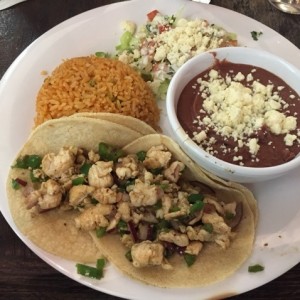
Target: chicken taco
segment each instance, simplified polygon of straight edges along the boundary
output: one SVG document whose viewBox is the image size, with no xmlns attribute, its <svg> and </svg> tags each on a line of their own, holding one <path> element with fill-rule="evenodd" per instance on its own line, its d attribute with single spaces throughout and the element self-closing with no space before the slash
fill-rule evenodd
<svg viewBox="0 0 300 300">
<path fill-rule="evenodd" d="M 144 136 L 127 127 L 106 121 L 80 117 L 61 119 L 47 122 L 35 130 L 22 150 L 11 171 L 8 183 L 8 192 L 11 210 L 15 221 L 20 230 L 39 246 L 47 251 L 69 259 L 86 261 L 97 258 L 100 253 L 107 257 L 109 261 L 126 274 L 133 278 L 155 286 L 168 287 L 182 287 L 206 285 L 224 279 L 238 269 L 251 253 L 255 234 L 256 202 L 250 193 L 213 181 L 192 161 L 182 152 L 178 145 L 169 138 L 159 134 L 151 134 Z M 13 185 L 20 188 L 14 190 Z"/>
<path fill-rule="evenodd" d="M 97 246 L 106 257 L 122 271 L 133 278 L 155 286 L 166 287 L 190 287 L 207 285 L 225 279 L 238 269 L 251 253 L 254 240 L 257 214 L 257 207 L 256 202 L 251 192 L 236 184 L 234 188 L 211 180 L 198 166 L 185 155 L 176 143 L 166 136 L 155 134 L 142 137 L 123 148 L 127 156 L 120 158 L 115 166 L 116 173 L 119 178 L 114 182 L 117 186 L 120 179 L 127 182 L 125 193 L 122 200 L 117 202 L 111 201 L 112 208 L 115 212 L 107 228 L 103 223 L 101 238 L 94 230 L 90 232 Z M 85 224 L 83 218 L 92 213 L 92 209 L 87 211 L 77 220 L 78 226 L 83 228 Z M 106 192 L 108 196 L 113 186 Z"/>
<path fill-rule="evenodd" d="M 66 205 L 65 198 L 69 187 L 78 183 L 91 162 L 97 157 L 97 141 L 110 144 L 115 147 L 121 147 L 142 136 L 141 133 L 118 123 L 100 119 L 64 117 L 56 120 L 48 121 L 37 127 L 31 134 L 12 166 L 7 183 L 7 192 L 11 213 L 15 223 L 21 232 L 39 247 L 51 253 L 67 259 L 85 262 L 94 262 L 101 254 L 87 232 L 81 231 L 75 226 L 74 219 L 80 213 L 79 208 L 73 209 Z M 90 149 L 87 153 L 85 149 Z"/>
</svg>

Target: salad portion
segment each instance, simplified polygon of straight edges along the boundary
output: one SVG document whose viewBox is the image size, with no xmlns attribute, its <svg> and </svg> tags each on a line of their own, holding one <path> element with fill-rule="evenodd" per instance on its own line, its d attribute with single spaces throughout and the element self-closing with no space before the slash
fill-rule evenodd
<svg viewBox="0 0 300 300">
<path fill-rule="evenodd" d="M 124 32 L 120 39 L 120 43 L 116 48 L 117 52 L 116 55 L 119 60 L 129 65 L 139 71 L 143 78 L 148 83 L 158 99 L 164 98 L 170 81 L 175 72 L 189 59 L 198 54 L 215 48 L 237 45 L 236 35 L 228 32 L 221 27 L 214 24 L 210 24 L 207 20 L 201 19 L 190 20 L 174 15 L 169 16 L 163 14 L 157 10 L 153 10 L 147 14 L 147 19 L 146 23 L 138 27 L 133 21 L 124 21 L 122 24 Z"/>
</svg>

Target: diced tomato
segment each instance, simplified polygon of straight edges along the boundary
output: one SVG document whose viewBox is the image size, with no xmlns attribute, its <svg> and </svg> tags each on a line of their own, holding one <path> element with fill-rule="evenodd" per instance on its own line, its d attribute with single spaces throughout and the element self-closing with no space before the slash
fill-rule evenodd
<svg viewBox="0 0 300 300">
<path fill-rule="evenodd" d="M 147 14 L 147 16 L 149 21 L 152 21 L 157 14 L 158 13 L 160 12 L 158 10 L 154 10 L 150 12 Z"/>
<path fill-rule="evenodd" d="M 171 28 L 170 27 L 169 25 L 163 25 L 159 24 L 158 27 L 159 33 L 161 33 L 165 31 L 167 31 Z"/>
<path fill-rule="evenodd" d="M 142 43 L 142 48 L 144 47 L 148 48 L 153 47 L 155 47 L 156 43 L 154 40 L 151 40 L 147 41 L 149 40 L 144 40 Z"/>
</svg>

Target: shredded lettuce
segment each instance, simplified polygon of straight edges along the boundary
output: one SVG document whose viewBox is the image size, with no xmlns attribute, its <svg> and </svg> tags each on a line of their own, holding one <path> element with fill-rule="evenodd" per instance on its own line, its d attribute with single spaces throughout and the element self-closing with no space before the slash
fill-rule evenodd
<svg viewBox="0 0 300 300">
<path fill-rule="evenodd" d="M 161 98 L 165 98 L 165 97 L 167 93 L 168 87 L 170 83 L 170 79 L 165 79 L 165 80 L 161 82 L 159 87 L 158 90 L 158 94 L 160 97 Z"/>
<path fill-rule="evenodd" d="M 133 37 L 133 34 L 131 32 L 127 31 L 125 31 L 121 37 L 120 40 L 120 44 L 116 46 L 116 50 L 119 51 L 130 50 L 130 44 Z"/>
</svg>

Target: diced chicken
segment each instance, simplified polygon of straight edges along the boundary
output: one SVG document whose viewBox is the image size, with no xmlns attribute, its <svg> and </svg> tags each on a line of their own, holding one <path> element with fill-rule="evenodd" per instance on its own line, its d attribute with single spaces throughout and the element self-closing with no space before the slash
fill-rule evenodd
<svg viewBox="0 0 300 300">
<path fill-rule="evenodd" d="M 166 232 L 164 231 L 160 232 L 158 238 L 159 240 L 168 242 L 173 243 L 181 247 L 184 247 L 188 245 L 189 243 L 189 239 L 187 235 L 182 233 L 179 233 L 174 230 L 170 230 Z"/>
<path fill-rule="evenodd" d="M 111 172 L 113 168 L 113 162 L 111 161 L 106 162 L 104 161 L 98 161 L 89 169 L 88 178 L 89 185 L 100 188 L 103 187 L 111 187 L 113 184 L 113 178 L 111 174 Z"/>
<path fill-rule="evenodd" d="M 52 179 L 46 180 L 48 181 L 42 183 L 40 189 L 32 192 L 27 196 L 26 201 L 27 208 L 29 209 L 37 205 L 40 210 L 46 210 L 54 208 L 59 206 L 61 202 L 62 198 L 62 189 L 60 185 L 54 180 Z"/>
<path fill-rule="evenodd" d="M 145 169 L 144 168 L 143 177 L 141 180 L 146 183 L 150 183 L 149 184 L 153 182 L 154 178 L 154 175 L 150 172 L 149 172 Z"/>
<path fill-rule="evenodd" d="M 181 175 L 183 170 L 184 170 L 185 166 L 182 162 L 177 161 L 173 161 L 170 166 L 166 169 L 165 169 L 163 173 L 166 178 L 170 181 L 173 182 L 177 182 L 179 179 Z"/>
<path fill-rule="evenodd" d="M 193 255 L 197 255 L 196 256 L 199 254 L 203 247 L 203 244 L 201 242 L 197 241 L 191 241 L 193 242 L 189 242 L 191 243 L 186 247 L 185 252 L 186 253 Z"/>
<path fill-rule="evenodd" d="M 90 195 L 95 189 L 94 187 L 86 185 L 77 185 L 79 186 L 74 186 L 70 189 L 69 194 L 69 204 L 75 207 L 82 203 L 86 198 L 90 196 Z"/>
<path fill-rule="evenodd" d="M 61 177 L 64 173 L 68 172 L 70 169 L 74 168 L 74 164 L 76 156 L 74 153 L 74 149 L 66 148 L 62 148 L 56 156 L 54 153 L 50 153 L 45 155 L 42 161 L 42 169 L 44 173 L 48 176 L 52 178 L 57 178 Z"/>
<path fill-rule="evenodd" d="M 233 215 L 236 215 L 236 211 L 237 203 L 235 202 L 232 202 L 224 204 L 224 206 L 223 207 L 225 212 L 230 213 Z"/>
<path fill-rule="evenodd" d="M 162 201 L 162 205 L 163 213 L 166 214 L 167 214 L 172 206 L 173 202 L 172 198 L 168 194 L 164 194 L 161 200 Z"/>
<path fill-rule="evenodd" d="M 34 177 L 42 180 L 45 180 L 45 174 L 42 169 L 36 169 L 32 170 L 32 173 Z"/>
<path fill-rule="evenodd" d="M 100 160 L 100 155 L 97 153 L 96 153 L 92 150 L 88 152 L 88 157 L 91 162 L 95 163 Z"/>
<path fill-rule="evenodd" d="M 136 244 L 133 245 L 131 249 L 131 254 L 133 262 L 133 266 L 137 267 L 138 268 L 149 266 L 158 265 L 162 265 L 164 258 L 163 254 L 164 252 L 164 248 L 160 243 L 148 241 L 143 241 L 143 242 Z"/>
<path fill-rule="evenodd" d="M 189 214 L 190 209 L 190 205 L 186 197 L 188 195 L 184 192 L 178 192 L 178 199 L 176 203 L 176 207 L 177 206 L 179 210 L 178 210 L 171 212 L 166 213 L 164 216 L 165 219 L 168 220 L 180 217 L 181 216 L 185 216 Z"/>
<path fill-rule="evenodd" d="M 109 220 L 105 217 L 112 213 L 113 206 L 111 205 L 97 204 L 96 206 L 92 207 L 89 208 L 83 211 L 79 216 L 75 218 L 75 221 L 76 227 L 85 230 L 92 230 L 97 228 L 98 227 L 107 227 L 109 224 Z"/>
<path fill-rule="evenodd" d="M 230 236 L 228 235 L 223 234 L 223 236 L 221 233 L 220 235 L 216 235 L 215 242 L 217 244 L 223 249 L 227 249 L 229 247 L 230 243 Z"/>
<path fill-rule="evenodd" d="M 202 219 L 203 223 L 208 223 L 212 224 L 214 232 L 222 234 L 230 234 L 231 230 L 231 228 L 225 223 L 223 218 L 216 213 L 215 212 L 210 214 L 203 213 Z"/>
<path fill-rule="evenodd" d="M 134 244 L 134 242 L 131 234 L 123 234 L 121 237 L 121 241 L 123 245 L 127 248 L 131 248 Z"/>
<path fill-rule="evenodd" d="M 119 179 L 120 178 L 122 180 L 131 178 L 135 178 L 139 173 L 139 167 L 137 158 L 133 155 L 129 155 L 125 157 L 119 159 L 116 169 L 116 173 Z"/>
<path fill-rule="evenodd" d="M 110 220 L 109 224 L 106 229 L 108 231 L 109 231 L 115 228 L 117 225 L 120 219 L 121 215 L 120 213 L 116 213 L 113 218 L 113 219 Z"/>
<path fill-rule="evenodd" d="M 41 197 L 40 191 L 38 190 L 34 190 L 32 191 L 25 196 L 25 201 L 26 207 L 27 209 L 31 209 L 32 207 L 36 206 L 38 202 L 40 197 Z"/>
<path fill-rule="evenodd" d="M 202 241 L 200 242 L 209 241 L 213 241 L 213 235 L 207 231 L 199 227 L 197 227 L 187 226 L 186 231 L 187 229 L 187 234 L 190 240 L 193 241 Z"/>
<path fill-rule="evenodd" d="M 92 195 L 97 201 L 103 204 L 112 204 L 117 202 L 117 191 L 109 188 L 102 187 L 95 190 Z"/>
<path fill-rule="evenodd" d="M 133 212 L 132 215 L 132 219 L 134 224 L 138 224 L 143 218 L 145 216 L 141 213 Z"/>
<path fill-rule="evenodd" d="M 158 168 L 165 167 L 167 166 L 171 159 L 172 155 L 164 145 L 160 145 L 158 146 L 154 146 L 150 148 L 147 152 L 145 160 L 143 162 L 144 166 L 148 169 L 154 169 Z"/>
<path fill-rule="evenodd" d="M 129 194 L 131 204 L 136 207 L 153 205 L 157 203 L 159 194 L 159 187 L 155 185 L 151 185 L 144 183 L 140 180 L 136 180 L 133 189 Z"/>
<path fill-rule="evenodd" d="M 207 203 L 213 205 L 218 213 L 222 215 L 224 215 L 224 209 L 220 203 L 216 199 L 209 196 L 206 196 L 204 199 L 204 203 Z"/>
<path fill-rule="evenodd" d="M 122 214 L 121 215 L 121 219 L 125 221 L 126 222 L 128 222 L 131 218 L 131 213 L 130 204 L 127 202 L 121 202 L 118 206 L 118 213 Z"/>
<path fill-rule="evenodd" d="M 149 212 L 145 212 L 143 215 L 142 221 L 144 221 L 148 223 L 157 223 L 158 221 L 156 217 L 151 213 Z"/>
</svg>

